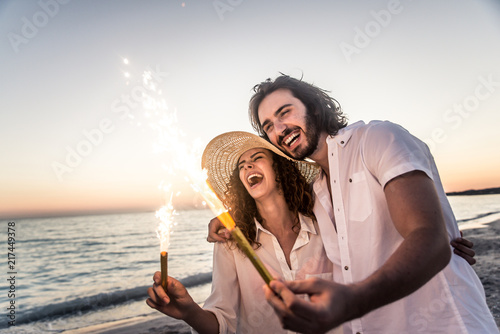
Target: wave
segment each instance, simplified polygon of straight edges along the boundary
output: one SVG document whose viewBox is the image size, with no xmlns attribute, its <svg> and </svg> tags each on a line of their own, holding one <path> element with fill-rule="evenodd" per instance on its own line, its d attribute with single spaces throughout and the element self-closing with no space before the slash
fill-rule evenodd
<svg viewBox="0 0 500 334">
<path fill-rule="evenodd" d="M 69 301 L 42 306 L 22 311 L 16 319 L 16 324 L 23 324 L 50 318 L 54 318 L 75 313 L 93 311 L 106 307 L 120 304 L 129 301 L 139 300 L 147 298 L 147 289 L 151 286 L 149 285 L 129 289 L 106 293 L 101 293 L 96 295 L 74 299 Z M 193 287 L 209 283 L 212 281 L 212 272 L 207 272 L 189 276 L 179 280 L 186 288 Z M 7 328 L 7 322 L 0 322 L 0 328 Z"/>
<path fill-rule="evenodd" d="M 492 215 L 500 213 L 500 211 L 493 211 L 491 212 L 490 212 L 479 214 L 474 217 L 465 219 L 457 220 L 457 222 L 458 224 L 467 222 L 482 218 Z"/>
</svg>

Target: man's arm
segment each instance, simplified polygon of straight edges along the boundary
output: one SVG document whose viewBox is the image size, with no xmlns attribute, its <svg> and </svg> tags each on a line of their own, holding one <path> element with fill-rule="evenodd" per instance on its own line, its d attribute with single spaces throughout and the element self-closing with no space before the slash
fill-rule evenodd
<svg viewBox="0 0 500 334">
<path fill-rule="evenodd" d="M 417 171 L 404 174 L 389 181 L 384 190 L 390 214 L 396 228 L 404 240 L 395 252 L 380 269 L 363 281 L 355 285 L 357 292 L 357 304 L 361 306 L 361 314 L 365 314 L 370 311 L 411 294 L 427 282 L 449 263 L 451 256 L 448 238 L 442 211 L 437 193 L 433 182 L 425 173 Z"/>
<path fill-rule="evenodd" d="M 448 264 L 451 254 L 443 216 L 433 181 L 425 173 L 416 171 L 399 176 L 388 182 L 384 190 L 391 217 L 397 230 L 405 239 L 383 266 L 363 281 L 348 285 L 322 281 L 317 279 L 282 283 L 277 281 L 271 282 L 271 287 L 281 298 L 276 297 L 266 286 L 266 297 L 274 308 L 285 328 L 305 332 L 324 332 L 352 319 L 358 318 L 375 309 L 407 296 L 421 287 Z M 310 302 L 297 298 L 294 294 L 309 293 Z"/>
</svg>

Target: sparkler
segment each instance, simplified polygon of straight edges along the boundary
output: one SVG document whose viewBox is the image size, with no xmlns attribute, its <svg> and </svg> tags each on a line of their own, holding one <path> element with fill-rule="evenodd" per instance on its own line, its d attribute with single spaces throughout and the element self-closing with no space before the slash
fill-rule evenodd
<svg viewBox="0 0 500 334">
<path fill-rule="evenodd" d="M 194 166 L 200 166 L 199 160 L 201 156 L 203 145 L 199 142 L 194 142 L 192 147 L 189 147 L 179 138 L 184 135 L 181 129 L 176 126 L 177 120 L 176 110 L 169 112 L 166 102 L 158 85 L 161 81 L 155 83 L 151 71 L 145 71 L 142 76 L 143 81 L 141 86 L 135 90 L 142 92 L 141 105 L 143 114 L 136 110 L 128 114 L 129 119 L 139 127 L 144 123 L 157 132 L 158 138 L 155 148 L 156 153 L 167 152 L 171 154 L 168 165 L 163 167 L 169 174 L 174 175 L 179 171 L 189 176 L 184 179 L 190 183 L 192 188 L 204 198 L 204 204 L 208 206 L 230 232 L 245 254 L 250 260 L 264 280 L 268 285 L 273 278 L 256 254 L 252 247 L 214 192 L 206 181 L 206 172 L 202 172 Z M 169 240 L 174 221 L 175 211 L 172 202 L 172 194 L 169 183 L 165 186 L 159 185 L 164 191 L 170 194 L 168 203 L 156 212 L 156 217 L 161 220 L 157 230 L 157 235 L 160 241 L 161 286 L 167 291 L 168 263 L 168 252 Z M 125 78 L 131 78 L 130 71 L 124 72 Z M 129 61 L 126 57 L 123 61 L 125 65 L 129 66 Z M 139 121 L 141 117 L 143 122 Z"/>
<path fill-rule="evenodd" d="M 169 201 L 166 205 L 160 208 L 156 213 L 156 217 L 160 219 L 160 223 L 157 230 L 157 235 L 160 240 L 160 253 L 161 275 L 161 284 L 164 290 L 167 291 L 168 265 L 168 249 L 171 231 L 171 227 L 173 226 L 173 217 L 175 213 L 172 203 L 172 192 Z"/>
<path fill-rule="evenodd" d="M 170 198 L 168 203 L 160 208 L 156 213 L 156 217 L 160 219 L 160 223 L 157 230 L 157 235 L 160 240 L 160 261 L 161 281 L 161 285 L 165 291 L 167 291 L 168 281 L 168 247 L 170 243 L 171 228 L 173 227 L 174 223 L 173 217 L 175 213 L 172 203 L 172 197 L 173 193 L 170 193 Z"/>
<path fill-rule="evenodd" d="M 157 133 L 158 137 L 157 142 L 154 147 L 156 153 L 173 151 L 174 157 L 169 161 L 184 161 L 181 154 L 184 147 L 178 138 L 180 133 L 179 129 L 174 125 L 176 122 L 176 114 L 168 111 L 167 103 L 163 97 L 159 85 L 162 81 L 163 72 L 155 73 L 149 68 L 141 74 L 142 82 L 136 82 L 130 93 L 137 104 L 130 105 L 123 116 L 140 128 L 144 124 L 148 126 Z M 156 216 L 160 221 L 156 233 L 160 241 L 161 284 L 165 291 L 167 290 L 168 267 L 168 248 L 172 231 L 172 227 L 175 225 L 174 220 L 175 211 L 172 203 L 173 195 L 170 184 L 166 184 L 162 181 L 159 188 L 167 194 L 169 199 L 166 204 L 156 211 Z M 128 69 L 123 71 L 124 78 L 140 77 L 131 75 L 129 66 L 130 62 L 128 58 L 123 58 L 123 63 Z M 164 166 L 164 169 L 170 174 L 175 174 L 174 169 L 182 170 L 177 166 Z M 127 79 L 126 84 L 131 84 Z"/>
<path fill-rule="evenodd" d="M 161 271 L 161 285 L 165 291 L 167 290 L 168 274 L 168 252 L 166 251 L 161 251 L 160 255 Z"/>
<path fill-rule="evenodd" d="M 158 133 L 158 140 L 155 146 L 156 152 L 165 151 L 179 147 L 177 140 L 179 131 L 172 125 L 176 122 L 176 117 L 175 113 L 167 113 L 168 109 L 166 102 L 158 85 L 162 80 L 157 76 L 159 82 L 155 81 L 153 76 L 150 70 L 145 70 L 142 75 L 142 83 L 132 89 L 141 93 L 139 99 L 141 103 L 138 109 L 128 113 L 129 120 L 134 121 L 139 128 L 144 123 Z M 156 232 L 160 242 L 161 285 L 166 292 L 167 289 L 168 267 L 168 247 L 170 243 L 170 237 L 174 223 L 174 216 L 176 213 L 172 203 L 173 193 L 170 189 L 170 184 L 163 185 L 163 181 L 159 188 L 169 195 L 169 199 L 166 205 L 162 206 L 156 213 L 156 217 L 159 218 L 160 222 Z M 125 71 L 124 76 L 129 79 L 131 76 L 130 71 Z M 124 57 L 123 63 L 129 66 L 129 60 Z M 172 168 L 166 167 L 167 171 L 171 174 L 174 174 Z"/>
</svg>

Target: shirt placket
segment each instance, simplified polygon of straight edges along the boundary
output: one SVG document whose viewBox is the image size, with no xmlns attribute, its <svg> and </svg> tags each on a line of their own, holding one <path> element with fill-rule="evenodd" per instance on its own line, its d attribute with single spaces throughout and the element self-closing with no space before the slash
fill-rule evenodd
<svg viewBox="0 0 500 334">
<path fill-rule="evenodd" d="M 310 240 L 309 236 L 308 231 L 305 230 L 305 226 L 301 223 L 301 229 L 297 238 L 291 251 L 290 257 L 291 267 L 293 272 L 294 280 L 295 278 L 296 271 L 297 272 L 300 268 L 303 263 L 300 263 L 299 260 L 298 253 L 297 253 L 299 249 L 308 244 Z"/>
<path fill-rule="evenodd" d="M 340 172 L 339 149 L 346 143 L 340 137 L 338 144 L 334 142 L 328 145 L 329 153 L 330 184 L 332 195 L 332 199 L 333 207 L 337 230 L 338 241 L 340 253 L 340 257 L 342 269 L 342 273 L 344 284 L 349 284 L 353 283 L 353 280 L 351 268 L 351 261 L 349 251 L 347 228 L 347 218 L 345 212 L 344 199 L 341 185 L 342 181 Z M 361 321 L 359 319 L 351 321 L 351 326 L 354 333 L 362 333 Z"/>
<path fill-rule="evenodd" d="M 277 259 L 283 275 L 284 280 L 293 280 L 293 277 L 292 272 L 288 266 L 284 253 L 277 239 L 274 235 L 271 234 L 274 249 L 276 258 Z"/>
</svg>

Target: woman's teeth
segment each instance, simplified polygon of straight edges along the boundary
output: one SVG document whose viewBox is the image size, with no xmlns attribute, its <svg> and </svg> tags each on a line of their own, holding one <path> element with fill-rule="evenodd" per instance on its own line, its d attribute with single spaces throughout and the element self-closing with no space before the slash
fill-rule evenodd
<svg viewBox="0 0 500 334">
<path fill-rule="evenodd" d="M 252 174 L 248 176 L 247 181 L 248 182 L 250 186 L 252 186 L 260 182 L 263 178 L 263 176 L 259 174 Z"/>
</svg>

